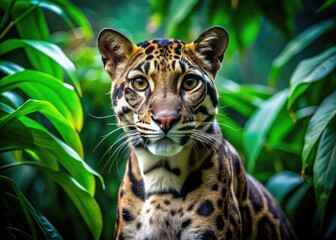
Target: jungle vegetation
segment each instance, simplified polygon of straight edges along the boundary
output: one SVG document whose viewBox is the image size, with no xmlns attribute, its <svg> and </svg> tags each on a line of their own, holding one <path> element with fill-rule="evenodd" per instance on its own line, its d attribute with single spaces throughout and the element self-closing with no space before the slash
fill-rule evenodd
<svg viewBox="0 0 336 240">
<path fill-rule="evenodd" d="M 241 155 L 248 172 L 265 184 L 279 202 L 301 239 L 336 239 L 336 233 L 336 116 L 336 7 L 335 0 L 287 0 L 281 1 L 247 0 L 242 1 L 190 0 L 107 1 L 53 0 L 1 0 L 0 5 L 0 86 L 0 233 L 2 239 L 109 239 L 113 237 L 117 191 L 124 171 L 127 150 L 116 143 L 121 132 L 117 131 L 109 96 L 111 81 L 103 70 L 100 57 L 95 45 L 95 38 L 102 27 L 116 28 L 136 43 L 154 37 L 175 37 L 191 43 L 208 26 L 219 25 L 225 27 L 230 34 L 230 44 L 221 70 L 216 80 L 220 98 L 219 120 L 224 135 L 237 149 Z"/>
</svg>

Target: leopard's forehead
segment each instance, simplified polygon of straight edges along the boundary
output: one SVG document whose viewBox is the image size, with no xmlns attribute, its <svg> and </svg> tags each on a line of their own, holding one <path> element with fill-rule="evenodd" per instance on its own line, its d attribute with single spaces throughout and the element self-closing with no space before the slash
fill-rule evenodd
<svg viewBox="0 0 336 240">
<path fill-rule="evenodd" d="M 138 44 L 136 45 L 142 49 L 146 56 L 146 61 L 154 60 L 154 61 L 158 60 L 157 64 L 162 65 L 167 65 L 165 64 L 168 60 L 168 62 L 175 60 L 181 60 L 183 57 L 183 50 L 185 46 L 185 44 L 183 41 L 176 39 L 159 38 L 155 38 L 155 39 L 145 41 Z"/>
<path fill-rule="evenodd" d="M 153 38 L 155 39 L 145 41 L 137 44 L 138 47 L 141 47 L 146 49 L 151 46 L 155 48 L 166 48 L 172 45 L 174 47 L 180 46 L 184 46 L 186 44 L 182 41 L 174 38 L 169 39 L 165 38 Z"/>
</svg>

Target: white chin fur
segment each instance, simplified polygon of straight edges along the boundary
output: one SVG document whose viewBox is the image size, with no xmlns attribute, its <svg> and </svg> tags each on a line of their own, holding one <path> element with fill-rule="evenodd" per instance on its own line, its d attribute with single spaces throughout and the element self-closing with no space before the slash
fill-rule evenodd
<svg viewBox="0 0 336 240">
<path fill-rule="evenodd" d="M 149 144 L 147 147 L 150 152 L 155 155 L 166 156 L 173 156 L 179 153 L 183 148 L 183 146 L 181 146 L 174 142 L 168 139 L 163 139 Z"/>
</svg>

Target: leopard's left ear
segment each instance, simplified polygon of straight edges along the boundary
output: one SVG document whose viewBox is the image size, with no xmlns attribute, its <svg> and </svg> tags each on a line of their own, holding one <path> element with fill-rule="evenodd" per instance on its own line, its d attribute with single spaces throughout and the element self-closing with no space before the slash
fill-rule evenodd
<svg viewBox="0 0 336 240">
<path fill-rule="evenodd" d="M 209 28 L 205 31 L 192 43 L 194 50 L 197 54 L 203 61 L 204 68 L 208 71 L 215 77 L 217 73 L 221 66 L 221 62 L 223 61 L 224 53 L 227 48 L 229 40 L 228 33 L 224 28 L 217 26 Z"/>
</svg>

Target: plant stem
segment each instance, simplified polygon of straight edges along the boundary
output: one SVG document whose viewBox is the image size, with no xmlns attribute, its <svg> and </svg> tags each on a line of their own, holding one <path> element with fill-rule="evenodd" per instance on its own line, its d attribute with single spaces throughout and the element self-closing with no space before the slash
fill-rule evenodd
<svg viewBox="0 0 336 240">
<path fill-rule="evenodd" d="M 16 1 L 17 0 L 12 0 L 10 3 L 10 4 L 2 20 L 1 19 L 0 27 L 0 31 L 4 28 L 8 20 L 12 9 Z"/>
<path fill-rule="evenodd" d="M 13 21 L 11 21 L 0 35 L 0 42 L 2 39 L 8 32 L 12 27 L 20 21 L 26 16 L 30 13 L 37 7 L 38 7 L 38 5 L 34 5 L 32 6 L 27 10 L 20 15 Z"/>
</svg>

